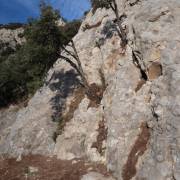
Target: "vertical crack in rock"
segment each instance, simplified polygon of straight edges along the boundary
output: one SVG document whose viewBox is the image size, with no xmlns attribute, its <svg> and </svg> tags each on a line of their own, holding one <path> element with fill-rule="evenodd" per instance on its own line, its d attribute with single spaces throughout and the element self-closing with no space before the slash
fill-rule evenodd
<svg viewBox="0 0 180 180">
<path fill-rule="evenodd" d="M 136 52 L 132 50 L 132 56 L 134 65 L 139 69 L 141 74 L 141 78 L 137 85 L 136 89 L 135 87 L 135 92 L 139 91 L 144 84 L 145 84 L 148 79 L 148 77 L 145 71 L 145 69 L 144 71 L 140 64 L 138 59 L 140 58 L 138 58 L 141 54 L 141 53 L 137 51 Z M 136 55 L 137 54 L 139 55 Z"/>
<path fill-rule="evenodd" d="M 108 129 L 106 128 L 105 123 L 104 116 L 102 120 L 102 121 L 99 122 L 98 134 L 96 142 L 93 143 L 91 147 L 94 148 L 96 148 L 98 152 L 102 155 L 103 153 L 104 148 L 103 147 L 103 141 L 107 139 L 107 133 Z"/>
<path fill-rule="evenodd" d="M 126 164 L 124 165 L 122 174 L 123 180 L 129 180 L 133 178 L 136 174 L 136 165 L 138 161 L 139 157 L 143 155 L 147 149 L 147 145 L 150 138 L 150 133 L 149 128 L 148 128 L 146 123 L 142 123 L 141 126 L 141 132 L 138 137 L 135 143 L 132 148 L 127 160 Z"/>
<path fill-rule="evenodd" d="M 142 76 L 141 78 L 147 81 L 148 79 L 148 77 L 145 71 L 145 69 L 144 71 L 139 62 L 139 59 L 141 59 L 140 57 L 141 53 L 138 51 L 132 51 L 133 58 L 133 62 L 135 65 L 140 71 Z"/>
</svg>

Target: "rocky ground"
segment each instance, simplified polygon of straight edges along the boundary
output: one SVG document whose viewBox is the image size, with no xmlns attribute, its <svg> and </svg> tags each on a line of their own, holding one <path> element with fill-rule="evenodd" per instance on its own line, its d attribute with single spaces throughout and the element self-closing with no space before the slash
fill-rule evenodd
<svg viewBox="0 0 180 180">
<path fill-rule="evenodd" d="M 22 159 L 18 161 L 15 158 L 7 159 L 5 157 L 1 157 L 0 160 L 0 180 L 81 180 L 88 180 L 90 176 L 95 177 L 93 178 L 101 180 L 102 178 L 106 180 L 113 180 L 113 179 L 109 177 L 111 173 L 108 173 L 104 165 L 93 164 L 85 161 L 81 159 L 77 159 L 72 161 L 68 161 L 58 160 L 54 157 L 47 157 L 39 155 L 27 155 L 29 156 L 22 157 Z"/>
</svg>

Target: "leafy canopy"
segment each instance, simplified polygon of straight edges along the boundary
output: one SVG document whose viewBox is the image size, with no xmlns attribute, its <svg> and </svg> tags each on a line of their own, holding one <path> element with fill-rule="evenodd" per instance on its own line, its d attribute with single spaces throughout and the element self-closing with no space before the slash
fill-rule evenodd
<svg viewBox="0 0 180 180">
<path fill-rule="evenodd" d="M 108 8 L 106 9 L 110 8 L 110 4 L 112 3 L 112 0 L 91 0 L 91 4 L 93 9 L 92 10 L 93 13 L 95 13 L 95 11 L 99 8 Z"/>
<path fill-rule="evenodd" d="M 18 101 L 26 98 L 30 95 L 34 93 L 43 83 L 43 81 L 48 71 L 52 66 L 57 59 L 59 55 L 58 55 L 61 48 L 62 47 L 68 44 L 68 43 L 77 32 L 79 28 L 81 23 L 77 21 L 69 23 L 63 27 L 58 27 L 57 22 L 61 16 L 59 12 L 55 10 L 50 6 L 45 4 L 46 3 L 41 3 L 40 8 L 40 17 L 37 19 L 29 19 L 28 24 L 25 26 L 24 35 L 26 42 L 23 46 L 19 48 L 17 52 L 4 56 L 0 56 L 0 107 L 8 105 L 9 103 L 18 102 Z"/>
</svg>

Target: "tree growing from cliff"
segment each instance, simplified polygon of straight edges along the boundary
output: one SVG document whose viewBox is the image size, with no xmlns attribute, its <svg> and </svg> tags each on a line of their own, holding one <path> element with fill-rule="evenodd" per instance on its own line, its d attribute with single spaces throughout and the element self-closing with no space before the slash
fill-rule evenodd
<svg viewBox="0 0 180 180">
<path fill-rule="evenodd" d="M 121 38 L 121 46 L 124 48 L 127 44 L 127 36 L 125 30 L 123 29 L 121 17 L 126 16 L 124 15 L 120 16 L 119 13 L 119 12 L 116 0 L 91 0 L 92 8 L 93 8 L 93 12 L 95 12 L 97 8 L 111 8 L 114 13 L 116 17 L 118 28 L 116 29 L 119 37 Z"/>
<path fill-rule="evenodd" d="M 63 59 L 69 63 L 77 72 L 80 76 L 82 80 L 84 87 L 88 88 L 88 84 L 86 78 L 82 69 L 81 63 L 76 49 L 73 41 L 72 40 L 73 36 L 77 33 L 81 23 L 77 21 L 69 23 L 63 27 L 60 27 L 56 24 L 60 17 L 60 13 L 52 8 L 52 7 L 41 2 L 40 9 L 40 17 L 37 19 L 30 19 L 26 27 L 25 28 L 24 35 L 26 42 L 17 52 L 9 56 L 4 60 L 0 62 L 0 107 L 8 104 L 22 99 L 22 97 L 27 97 L 32 94 L 42 85 L 48 71 L 59 57 Z M 69 55 L 76 60 L 75 64 L 69 57 L 61 55 L 65 51 Z M 73 50 L 72 52 L 66 49 L 66 46 L 71 46 Z"/>
</svg>

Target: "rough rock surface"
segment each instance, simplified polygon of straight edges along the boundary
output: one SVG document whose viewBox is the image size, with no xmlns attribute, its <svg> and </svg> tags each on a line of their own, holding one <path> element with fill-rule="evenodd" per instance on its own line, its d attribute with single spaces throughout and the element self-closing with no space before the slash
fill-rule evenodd
<svg viewBox="0 0 180 180">
<path fill-rule="evenodd" d="M 19 111 L 14 117 L 15 121 L 9 120 L 8 132 L 3 135 L 5 142 L 0 144 L 0 148 L 1 152 L 16 156 L 29 153 L 55 155 L 59 158 L 65 160 L 70 160 L 76 158 L 86 158 L 91 161 L 104 163 L 113 173 L 118 180 L 142 179 L 151 180 L 175 180 L 180 179 L 180 89 L 180 55 L 179 51 L 180 45 L 180 0 L 127 0 L 117 0 L 120 14 L 127 14 L 122 26 L 126 27 L 128 42 L 124 55 L 120 46 L 120 40 L 115 31 L 112 21 L 116 18 L 111 10 L 102 9 L 98 9 L 94 15 L 90 12 L 84 21 L 78 33 L 74 39 L 76 47 L 89 83 L 102 84 L 102 73 L 105 79 L 107 87 L 99 107 L 89 107 L 89 101 L 86 96 L 81 102 L 76 110 L 72 119 L 67 123 L 62 133 L 57 138 L 55 143 L 52 139 L 53 133 L 56 129 L 56 123 L 52 121 L 52 116 L 54 120 L 67 110 L 69 102 L 72 100 L 73 90 L 76 86 L 73 82 L 79 81 L 77 77 L 73 74 L 73 70 L 67 65 L 59 60 L 50 71 L 48 76 L 46 85 L 31 99 L 27 107 Z M 99 140 L 99 125 L 102 120 L 107 131 L 107 135 L 106 139 L 101 139 L 102 153 L 98 151 L 98 147 L 93 145 Z M 95 175 L 82 177 L 87 179 Z"/>
<path fill-rule="evenodd" d="M 21 37 L 21 33 L 22 34 L 24 30 L 23 28 L 11 29 L 7 29 L 4 28 L 0 29 L 0 53 L 4 50 L 8 48 L 12 48 L 14 50 L 16 49 L 18 45 L 22 45 L 22 44 L 25 40 L 25 39 Z"/>
<path fill-rule="evenodd" d="M 114 178 L 110 177 L 106 177 L 99 173 L 95 172 L 89 172 L 89 173 L 85 175 L 80 179 L 83 180 L 114 180 Z"/>
<path fill-rule="evenodd" d="M 56 131 L 57 126 L 56 117 L 60 115 L 61 112 L 66 105 L 66 99 L 71 95 L 73 90 L 76 85 L 76 76 L 69 66 L 60 62 L 59 64 L 60 68 L 54 68 L 54 73 L 49 72 L 50 79 L 47 78 L 47 82 L 34 96 L 29 102 L 27 106 L 22 108 L 17 112 L 16 117 L 12 116 L 10 118 L 12 122 L 5 130 L 7 135 L 5 137 L 2 135 L 3 140 L 0 144 L 0 149 L 2 154 L 8 154 L 12 156 L 19 157 L 23 154 L 27 154 L 29 153 L 36 154 L 51 155 L 54 149 L 55 143 L 53 139 L 54 132 Z M 1 123 L 3 124 L 7 119 L 3 118 Z M 6 116 L 10 113 L 6 112 Z M 63 70 L 66 69 L 66 71 Z"/>
<path fill-rule="evenodd" d="M 94 108 L 90 108 L 88 109 L 89 100 L 85 98 L 80 104 L 78 109 L 74 112 L 74 118 L 68 123 L 67 123 L 63 134 L 58 136 L 54 154 L 55 153 L 58 157 L 58 158 L 70 160 L 76 158 L 88 157 L 91 161 L 104 161 L 104 157 L 101 157 L 99 153 L 97 152 L 96 148 L 92 148 L 92 144 L 96 141 L 96 138 L 98 133 L 97 128 L 98 130 L 98 122 L 102 120 L 102 113 L 100 109 Z"/>
<path fill-rule="evenodd" d="M 180 55 L 178 50 L 180 45 L 178 40 L 180 37 L 178 32 L 180 26 L 179 21 L 180 15 L 179 11 L 180 5 L 179 1 L 159 1 L 143 1 L 139 2 L 133 6 L 126 5 L 125 12 L 128 18 L 126 19 L 129 29 L 129 45 L 134 52 L 139 51 L 141 56 L 139 60 L 142 69 L 149 75 L 148 68 L 155 62 L 161 64 L 162 68 L 162 74 L 158 77 L 148 80 L 137 93 L 134 92 L 134 85 L 138 83 L 138 79 L 135 72 L 133 72 L 134 67 L 129 63 L 132 56 L 128 57 L 124 65 L 116 72 L 111 84 L 104 97 L 105 115 L 108 125 L 107 155 L 109 168 L 115 172 L 117 178 L 127 180 L 132 178 L 153 180 L 156 179 L 160 180 L 171 179 L 180 179 L 179 162 L 179 157 L 180 153 L 179 148 L 179 102 L 178 100 L 180 92 L 179 85 L 179 57 Z M 142 150 L 141 144 L 138 151 L 138 140 L 143 136 L 147 137 L 147 132 L 142 133 L 142 129 L 139 131 L 142 122 L 147 122 L 148 130 L 151 134 L 150 139 L 146 138 L 147 142 L 143 141 L 146 151 Z M 135 156 L 140 156 L 136 160 Z M 108 104 L 107 100 L 111 101 Z M 154 73 L 157 73 L 155 69 Z"/>
</svg>

